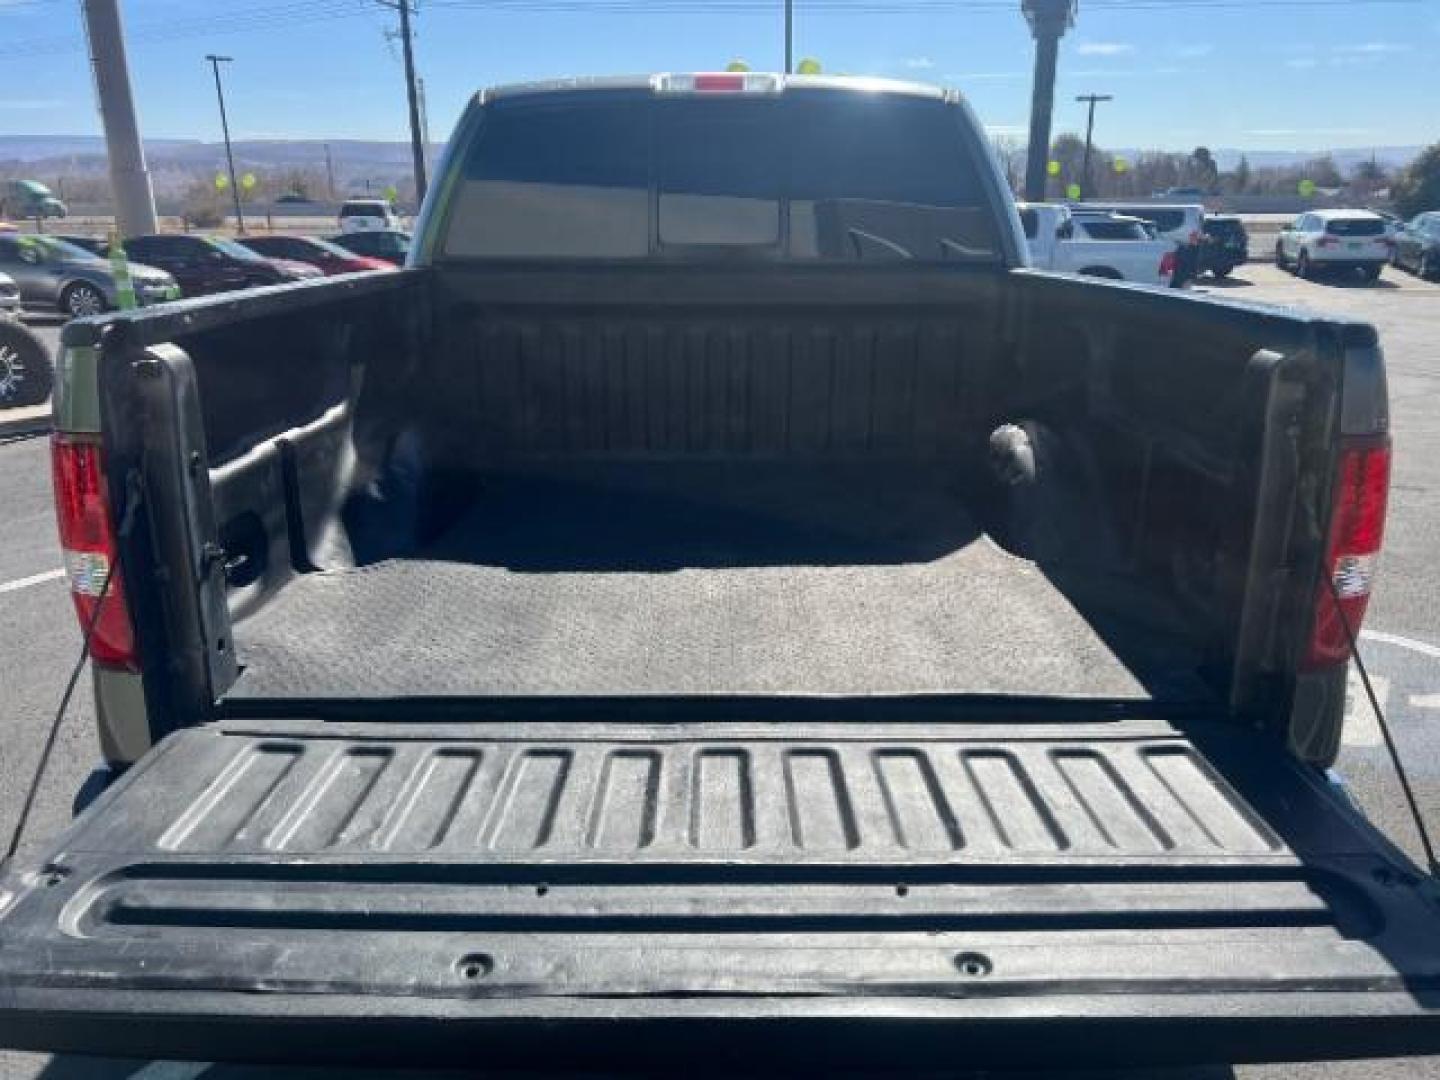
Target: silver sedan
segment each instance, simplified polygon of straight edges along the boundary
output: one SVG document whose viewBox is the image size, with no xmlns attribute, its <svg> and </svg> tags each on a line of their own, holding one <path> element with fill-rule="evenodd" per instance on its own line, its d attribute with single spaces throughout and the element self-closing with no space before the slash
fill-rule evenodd
<svg viewBox="0 0 1440 1080">
<path fill-rule="evenodd" d="M 27 308 L 53 310 L 75 317 L 93 315 L 120 306 L 115 276 L 108 261 L 74 244 L 49 236 L 0 233 L 0 271 L 14 279 L 19 287 L 22 304 Z M 180 291 L 173 277 L 161 270 L 133 263 L 129 267 L 137 303 L 147 305 L 179 298 Z"/>
</svg>

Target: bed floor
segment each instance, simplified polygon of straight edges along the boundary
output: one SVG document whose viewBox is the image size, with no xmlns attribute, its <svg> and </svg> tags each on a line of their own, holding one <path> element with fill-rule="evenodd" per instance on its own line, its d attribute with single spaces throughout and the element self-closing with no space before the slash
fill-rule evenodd
<svg viewBox="0 0 1440 1080">
<path fill-rule="evenodd" d="M 235 631 L 243 673 L 229 698 L 273 698 L 492 695 L 834 694 L 941 692 L 1136 699 L 1194 696 L 1197 684 L 1184 659 L 1143 626 L 1122 634 L 1093 627 L 1039 567 L 1009 554 L 983 533 L 954 488 L 931 477 L 861 474 L 736 476 L 720 470 L 677 486 L 649 483 L 645 476 L 493 479 L 468 511 L 415 553 L 349 569 L 301 575 Z"/>
</svg>

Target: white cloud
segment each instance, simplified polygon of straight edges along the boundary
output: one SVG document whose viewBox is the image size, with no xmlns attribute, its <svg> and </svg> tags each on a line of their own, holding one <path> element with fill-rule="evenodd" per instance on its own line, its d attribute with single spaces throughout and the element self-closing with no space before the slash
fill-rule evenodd
<svg viewBox="0 0 1440 1080">
<path fill-rule="evenodd" d="M 65 101 L 58 99 L 0 99 L 0 110 L 21 110 L 32 111 L 56 109 L 65 105 Z"/>
<path fill-rule="evenodd" d="M 920 56 L 916 57 L 908 58 L 902 61 L 902 65 L 905 69 L 920 71 L 933 69 L 936 65 L 932 58 Z"/>
<path fill-rule="evenodd" d="M 1379 56 L 1413 51 L 1410 44 L 1381 41 L 1373 41 L 1354 45 L 1346 45 L 1334 46 L 1331 51 L 1338 55 Z"/>
<path fill-rule="evenodd" d="M 1118 56 L 1130 54 L 1134 51 L 1134 46 L 1128 43 L 1112 42 L 1081 42 L 1076 49 L 1080 55 L 1095 56 Z"/>
</svg>

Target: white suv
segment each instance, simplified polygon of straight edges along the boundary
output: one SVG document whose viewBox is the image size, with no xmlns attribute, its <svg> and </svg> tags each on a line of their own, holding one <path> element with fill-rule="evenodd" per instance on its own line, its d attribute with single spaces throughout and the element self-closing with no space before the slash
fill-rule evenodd
<svg viewBox="0 0 1440 1080">
<path fill-rule="evenodd" d="M 1391 256 L 1393 244 L 1385 220 L 1373 212 L 1362 210 L 1323 210 L 1307 213 L 1282 229 L 1275 248 L 1276 266 L 1295 271 L 1301 278 L 1310 278 L 1321 270 L 1360 271 L 1367 280 L 1376 280 Z"/>
<path fill-rule="evenodd" d="M 340 232 L 345 233 L 401 229 L 401 223 L 389 202 L 383 199 L 349 199 L 341 206 L 338 217 Z"/>
</svg>

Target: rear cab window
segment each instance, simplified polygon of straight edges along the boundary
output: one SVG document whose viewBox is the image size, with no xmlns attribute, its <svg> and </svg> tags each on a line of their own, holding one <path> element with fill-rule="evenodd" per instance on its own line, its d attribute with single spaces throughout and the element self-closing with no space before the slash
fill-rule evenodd
<svg viewBox="0 0 1440 1080">
<path fill-rule="evenodd" d="M 807 261 L 999 262 L 1001 253 L 995 213 L 986 203 L 975 159 L 954 106 L 931 98 L 794 89 L 765 97 L 671 97 L 642 92 L 504 99 L 488 105 L 452 207 L 442 253 L 457 257 L 615 259 L 737 257 Z"/>
<path fill-rule="evenodd" d="M 1325 231 L 1330 235 L 1359 238 L 1383 236 L 1386 231 L 1384 220 L 1378 218 L 1344 218 L 1332 219 L 1327 222 Z"/>
<path fill-rule="evenodd" d="M 1087 236 L 1094 240 L 1121 241 L 1146 240 L 1143 228 L 1136 223 L 1101 219 L 1082 219 L 1076 220 Z"/>
<path fill-rule="evenodd" d="M 339 212 L 339 217 L 386 217 L 386 207 L 383 203 L 375 202 L 352 202 L 344 203 Z"/>
</svg>

